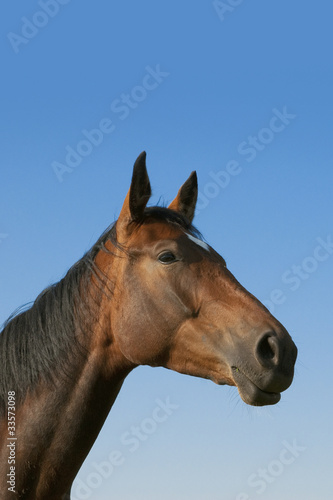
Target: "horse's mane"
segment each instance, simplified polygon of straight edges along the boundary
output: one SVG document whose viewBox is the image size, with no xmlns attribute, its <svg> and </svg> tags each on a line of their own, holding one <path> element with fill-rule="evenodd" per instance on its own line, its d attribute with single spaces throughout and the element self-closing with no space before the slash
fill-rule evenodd
<svg viewBox="0 0 333 500">
<path fill-rule="evenodd" d="M 93 320 L 94 307 L 99 306 L 88 293 L 91 286 L 91 278 L 94 273 L 100 283 L 101 293 L 112 293 L 112 288 L 95 264 L 96 255 L 102 249 L 107 252 L 105 245 L 108 240 L 118 247 L 116 232 L 116 222 L 106 230 L 95 244 L 77 263 L 73 265 L 60 281 L 47 288 L 38 296 L 29 309 L 10 316 L 4 324 L 0 336 L 0 414 L 5 414 L 8 391 L 15 391 L 17 405 L 23 400 L 28 390 L 33 391 L 42 380 L 50 384 L 61 376 L 70 376 L 70 366 L 72 361 L 85 354 L 85 350 L 78 340 L 78 332 L 85 334 L 89 329 Z M 161 207 L 150 207 L 145 210 L 143 219 L 137 223 L 142 224 L 149 219 L 156 219 L 180 226 L 195 236 L 200 237 L 200 233 L 192 226 L 186 218 L 174 211 Z"/>
</svg>

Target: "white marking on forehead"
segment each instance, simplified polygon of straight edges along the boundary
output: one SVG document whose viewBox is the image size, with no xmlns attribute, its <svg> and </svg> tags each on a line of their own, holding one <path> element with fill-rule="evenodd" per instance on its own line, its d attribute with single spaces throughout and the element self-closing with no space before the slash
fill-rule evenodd
<svg viewBox="0 0 333 500">
<path fill-rule="evenodd" d="M 207 244 L 201 240 L 187 233 L 185 233 L 188 238 L 192 241 L 199 246 L 203 248 L 207 251 L 210 251 L 209 245 Z"/>
</svg>

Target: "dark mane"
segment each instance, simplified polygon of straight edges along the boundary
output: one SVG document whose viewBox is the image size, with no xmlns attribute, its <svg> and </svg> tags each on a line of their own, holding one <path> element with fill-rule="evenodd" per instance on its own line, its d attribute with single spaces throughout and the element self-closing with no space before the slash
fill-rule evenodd
<svg viewBox="0 0 333 500">
<path fill-rule="evenodd" d="M 105 231 L 94 246 L 76 263 L 69 269 L 63 279 L 44 290 L 36 299 L 29 309 L 9 318 L 5 323 L 0 334 L 0 414 L 5 411 L 8 391 L 15 391 L 17 405 L 23 399 L 29 389 L 33 390 L 41 379 L 51 383 L 57 375 L 69 375 L 69 360 L 77 358 L 78 354 L 84 355 L 84 349 L 77 341 L 78 328 L 82 331 L 89 328 L 89 323 L 88 319 L 90 306 L 88 298 L 82 292 L 82 280 L 88 282 L 94 270 L 94 260 L 98 252 L 108 239 L 115 239 L 115 225 Z"/>
<path fill-rule="evenodd" d="M 63 279 L 43 291 L 36 299 L 29 309 L 9 318 L 5 323 L 0 334 L 0 415 L 6 411 L 6 406 L 8 391 L 15 391 L 17 406 L 23 400 L 28 390 L 34 390 L 41 380 L 51 383 L 62 376 L 70 376 L 70 369 L 71 363 L 78 359 L 78 355 L 85 355 L 85 349 L 78 341 L 77 336 L 78 332 L 88 333 L 94 317 L 94 312 L 98 306 L 91 296 L 87 295 L 88 285 L 93 274 L 98 278 L 103 293 L 112 293 L 111 287 L 94 262 L 97 254 L 100 250 L 109 251 L 105 248 L 105 244 L 109 239 L 114 245 L 119 247 L 116 237 L 116 223 L 114 223 L 102 235 L 93 247 L 75 264 L 71 267 Z M 144 224 L 146 220 L 152 218 L 179 226 L 197 237 L 201 237 L 199 232 L 194 228 L 186 218 L 174 211 L 161 207 L 150 207 L 145 209 L 144 218 L 139 224 Z"/>
</svg>

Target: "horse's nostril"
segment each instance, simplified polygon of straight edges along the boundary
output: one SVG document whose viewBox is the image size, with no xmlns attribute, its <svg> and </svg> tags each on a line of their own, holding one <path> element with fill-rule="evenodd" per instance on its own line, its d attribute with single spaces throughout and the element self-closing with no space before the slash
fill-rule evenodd
<svg viewBox="0 0 333 500">
<path fill-rule="evenodd" d="M 268 367 L 272 367 L 276 365 L 278 361 L 278 353 L 279 349 L 277 337 L 272 333 L 267 333 L 258 341 L 256 348 L 256 355 L 257 359 L 262 366 Z"/>
</svg>

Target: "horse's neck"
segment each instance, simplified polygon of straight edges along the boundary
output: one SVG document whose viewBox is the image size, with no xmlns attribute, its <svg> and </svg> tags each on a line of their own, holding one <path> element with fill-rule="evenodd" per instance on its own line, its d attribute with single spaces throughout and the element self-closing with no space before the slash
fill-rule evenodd
<svg viewBox="0 0 333 500">
<path fill-rule="evenodd" d="M 41 387 L 25 401 L 17 413 L 17 428 L 18 456 L 22 456 L 22 462 L 17 464 L 17 468 L 22 474 L 18 479 L 17 488 L 26 488 L 27 482 L 37 498 L 52 498 L 56 491 L 62 494 L 67 491 L 97 437 L 126 377 L 130 370 L 129 365 L 125 366 L 123 359 L 112 350 L 112 346 L 105 349 L 95 346 L 77 367 L 77 373 L 73 372 L 68 380 L 56 383 L 54 387 Z"/>
</svg>

